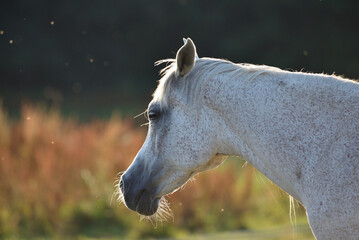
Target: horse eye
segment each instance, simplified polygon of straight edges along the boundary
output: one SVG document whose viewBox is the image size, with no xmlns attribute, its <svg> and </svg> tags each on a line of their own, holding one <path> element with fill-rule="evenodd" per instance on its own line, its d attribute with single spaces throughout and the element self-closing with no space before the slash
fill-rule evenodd
<svg viewBox="0 0 359 240">
<path fill-rule="evenodd" d="M 148 117 L 150 120 L 154 120 L 158 118 L 159 112 L 155 111 L 149 111 L 148 116 Z"/>
</svg>

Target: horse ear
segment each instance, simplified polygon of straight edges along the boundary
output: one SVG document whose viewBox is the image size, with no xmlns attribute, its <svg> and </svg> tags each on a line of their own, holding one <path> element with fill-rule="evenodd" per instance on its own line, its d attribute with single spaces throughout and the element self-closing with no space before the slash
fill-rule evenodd
<svg viewBox="0 0 359 240">
<path fill-rule="evenodd" d="M 177 70 L 176 73 L 177 74 L 182 77 L 186 75 L 191 71 L 194 66 L 197 55 L 196 50 L 196 48 L 193 42 L 190 38 L 186 38 L 188 39 L 183 39 L 184 43 L 184 44 L 178 51 L 176 57 Z"/>
</svg>

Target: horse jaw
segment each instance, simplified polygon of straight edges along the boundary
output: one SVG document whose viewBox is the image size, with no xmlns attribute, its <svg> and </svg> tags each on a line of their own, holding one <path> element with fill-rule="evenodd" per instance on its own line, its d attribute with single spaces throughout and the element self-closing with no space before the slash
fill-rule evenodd
<svg viewBox="0 0 359 240">
<path fill-rule="evenodd" d="M 216 155 L 209 160 L 205 166 L 204 166 L 202 171 L 210 170 L 211 169 L 215 168 L 221 164 L 227 159 L 228 155 L 219 153 L 216 154 Z"/>
</svg>

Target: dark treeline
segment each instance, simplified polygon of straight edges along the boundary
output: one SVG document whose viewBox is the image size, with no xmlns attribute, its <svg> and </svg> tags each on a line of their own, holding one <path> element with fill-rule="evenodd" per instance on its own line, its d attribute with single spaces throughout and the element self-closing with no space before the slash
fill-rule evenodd
<svg viewBox="0 0 359 240">
<path fill-rule="evenodd" d="M 340 74 L 350 78 L 359 78 L 359 2 L 355 0 L 341 1 L 335 0 L 291 1 L 284 0 L 268 1 L 261 0 L 223 1 L 208 0 L 204 1 L 176 0 L 156 1 L 140 0 L 134 1 L 24 1 L 0 1 L 0 97 L 10 112 L 15 112 L 23 100 L 41 101 L 57 105 L 69 112 L 79 111 L 89 117 L 103 115 L 118 108 L 124 111 L 136 111 L 145 107 L 156 85 L 160 68 L 152 66 L 156 60 L 173 57 L 182 43 L 182 37 L 191 37 L 197 45 L 199 56 L 209 56 L 228 59 L 232 61 L 271 65 L 287 69 Z"/>
</svg>

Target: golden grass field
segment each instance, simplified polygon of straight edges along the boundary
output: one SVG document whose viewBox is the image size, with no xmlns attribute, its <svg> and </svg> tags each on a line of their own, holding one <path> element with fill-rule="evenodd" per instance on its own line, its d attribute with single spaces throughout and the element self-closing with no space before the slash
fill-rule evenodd
<svg viewBox="0 0 359 240">
<path fill-rule="evenodd" d="M 283 231 L 280 236 L 269 238 L 272 227 L 285 226 L 285 229 L 293 229 L 290 225 L 288 196 L 251 166 L 238 158 L 230 158 L 220 167 L 197 176 L 195 181 L 190 181 L 185 188 L 168 197 L 174 217 L 166 222 L 152 223 L 140 220 L 139 216 L 118 203 L 114 197 L 115 183 L 118 173 L 125 170 L 129 165 L 144 141 L 146 128 L 135 125 L 132 118 L 125 119 L 115 115 L 106 120 L 94 120 L 80 124 L 75 118 L 66 118 L 61 115 L 60 111 L 39 106 L 23 105 L 19 119 L 10 119 L 7 115 L 6 110 L 0 107 L 0 239 L 28 239 L 32 238 L 59 239 L 114 239 L 161 238 L 200 239 L 212 236 L 228 236 L 223 239 L 234 239 L 241 235 L 243 239 L 262 239 L 260 238 L 245 238 L 246 234 L 260 230 L 263 239 L 293 239 L 293 235 L 298 239 L 312 239 L 306 222 L 304 210 L 298 205 L 296 221 L 303 231 Z"/>
</svg>

